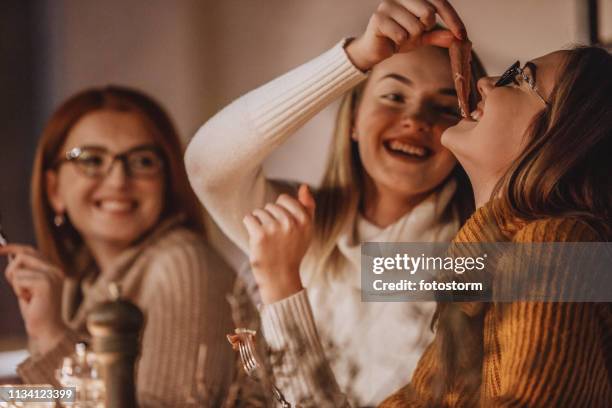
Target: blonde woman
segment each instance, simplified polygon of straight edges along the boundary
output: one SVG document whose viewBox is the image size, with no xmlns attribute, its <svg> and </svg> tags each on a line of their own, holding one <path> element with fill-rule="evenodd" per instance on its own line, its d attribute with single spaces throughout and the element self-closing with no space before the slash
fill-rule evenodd
<svg viewBox="0 0 612 408">
<path fill-rule="evenodd" d="M 182 150 L 178 136 L 170 119 L 158 104 L 140 92 L 122 86 L 83 90 L 64 102 L 50 118 L 39 141 L 33 170 L 32 203 L 38 248 L 15 244 L 0 248 L 0 255 L 13 255 L 5 273 L 17 297 L 29 339 L 30 357 L 17 368 L 24 383 L 56 383 L 55 373 L 65 357 L 73 353 L 76 342 L 89 338 L 85 325 L 88 313 L 98 304 L 109 299 L 108 285 L 113 282 L 119 285 L 123 296 L 139 306 L 146 318 L 137 370 L 137 399 L 141 407 L 218 406 L 229 388 L 233 374 L 233 354 L 224 342 L 224 336 L 232 325 L 225 294 L 232 290 L 233 272 L 205 243 L 201 208 L 189 186 L 182 162 Z"/>
<path fill-rule="evenodd" d="M 298 280 L 284 281 L 280 286 L 258 281 L 263 303 L 263 328 L 270 344 L 277 349 L 301 349 L 300 358 L 285 357 L 275 371 L 277 384 L 294 401 L 303 401 L 312 381 L 327 381 L 328 377 L 318 371 L 327 358 L 342 389 L 359 405 L 374 405 L 405 382 L 429 338 L 427 327 L 433 310 L 431 305 L 410 305 L 395 303 L 362 303 L 360 291 L 360 243 L 364 241 L 449 241 L 471 210 L 471 190 L 453 155 L 440 144 L 440 134 L 460 119 L 447 50 L 438 46 L 447 46 L 454 38 L 465 37 L 463 25 L 452 8 L 444 2 L 412 1 L 383 1 L 372 17 L 364 34 L 354 41 L 344 41 L 312 61 L 234 101 L 202 126 L 191 142 L 186 153 L 187 170 L 194 190 L 223 231 L 245 252 L 249 252 L 247 232 L 242 223 L 244 217 L 269 202 L 277 201 L 280 206 L 269 205 L 270 212 L 283 212 L 282 203 L 289 203 L 287 193 L 294 193 L 296 188 L 287 182 L 268 180 L 262 170 L 262 162 L 306 121 L 338 97 L 345 95 L 338 116 L 331 155 L 321 188 L 315 194 L 318 205 L 314 231 L 316 237 L 300 269 L 304 285 Z M 436 11 L 452 29 L 423 33 L 434 27 Z M 475 64 L 473 71 L 477 77 L 483 70 Z M 401 43 L 403 53 L 393 54 Z M 429 44 L 409 53 L 419 44 Z M 283 279 L 281 273 L 269 279 Z M 279 262 L 286 255 L 279 251 Z"/>
</svg>

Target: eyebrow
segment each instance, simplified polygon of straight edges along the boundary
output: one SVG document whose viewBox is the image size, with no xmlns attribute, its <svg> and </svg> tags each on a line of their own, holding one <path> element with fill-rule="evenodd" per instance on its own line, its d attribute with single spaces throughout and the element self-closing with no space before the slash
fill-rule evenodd
<svg viewBox="0 0 612 408">
<path fill-rule="evenodd" d="M 394 73 L 390 73 L 382 77 L 379 81 L 381 81 L 387 78 L 389 78 L 394 79 L 407 85 L 413 85 L 413 82 L 408 78 L 398 74 Z"/>
<path fill-rule="evenodd" d="M 91 149 L 100 150 L 109 151 L 106 147 L 99 145 L 95 145 L 87 144 L 89 145 L 76 146 L 71 149 L 77 148 L 82 149 Z"/>
<path fill-rule="evenodd" d="M 412 86 L 415 83 L 408 78 L 399 74 L 394 73 L 390 73 L 382 77 L 379 81 L 381 81 L 387 78 L 394 79 L 404 84 Z M 443 95 L 456 96 L 457 96 L 457 91 L 453 88 L 440 88 L 437 92 Z"/>
</svg>

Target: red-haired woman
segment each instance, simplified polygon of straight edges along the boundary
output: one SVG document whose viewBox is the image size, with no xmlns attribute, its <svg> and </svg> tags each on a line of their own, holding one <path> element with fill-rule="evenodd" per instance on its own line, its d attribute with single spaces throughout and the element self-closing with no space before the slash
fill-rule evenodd
<svg viewBox="0 0 612 408">
<path fill-rule="evenodd" d="M 231 350 L 223 344 L 224 334 L 231 330 L 230 310 L 224 297 L 232 288 L 232 272 L 205 243 L 201 208 L 189 186 L 182 162 L 182 147 L 171 120 L 158 104 L 139 92 L 119 86 L 81 91 L 61 105 L 48 122 L 40 139 L 33 169 L 32 204 L 38 248 L 14 244 L 1 249 L 0 254 L 14 255 L 7 268 L 6 275 L 17 296 L 29 339 L 31 357 L 18 367 L 19 375 L 27 383 L 54 383 L 54 370 L 59 367 L 63 358 L 74 350 L 74 344 L 85 336 L 85 320 L 92 307 L 108 298 L 108 283 L 118 283 L 124 297 L 136 303 L 146 316 L 137 376 L 137 396 L 141 406 L 180 406 L 202 403 L 198 390 L 206 389 L 209 403 L 223 397 L 232 377 Z M 206 384 L 198 383 L 195 378 L 206 378 Z"/>
</svg>

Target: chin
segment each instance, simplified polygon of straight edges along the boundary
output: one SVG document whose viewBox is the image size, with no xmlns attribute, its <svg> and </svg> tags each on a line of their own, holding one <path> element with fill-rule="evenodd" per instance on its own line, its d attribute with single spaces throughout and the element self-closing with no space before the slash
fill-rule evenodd
<svg viewBox="0 0 612 408">
<path fill-rule="evenodd" d="M 95 236 L 99 240 L 111 243 L 116 246 L 128 247 L 138 240 L 147 233 L 148 229 L 146 226 L 140 225 L 130 225 L 125 223 L 121 225 L 116 225 L 110 224 L 96 228 L 91 231 L 91 235 Z"/>
<path fill-rule="evenodd" d="M 409 175 L 405 174 L 400 178 L 386 179 L 383 184 L 390 190 L 394 191 L 395 193 L 405 197 L 412 197 L 428 193 L 432 191 L 442 184 L 447 175 L 439 180 L 431 178 L 424 179 L 418 175 Z"/>
<path fill-rule="evenodd" d="M 452 152 L 456 157 L 459 144 L 463 145 L 465 147 L 466 142 L 471 139 L 471 135 L 478 124 L 479 123 L 471 120 L 463 119 L 457 124 L 448 128 L 442 133 L 440 141 L 442 145 Z"/>
</svg>

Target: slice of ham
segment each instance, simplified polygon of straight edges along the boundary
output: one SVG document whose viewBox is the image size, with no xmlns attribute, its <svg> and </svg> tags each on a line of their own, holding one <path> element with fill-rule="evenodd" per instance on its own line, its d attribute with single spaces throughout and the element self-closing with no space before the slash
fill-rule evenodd
<svg viewBox="0 0 612 408">
<path fill-rule="evenodd" d="M 470 112 L 469 101 L 471 85 L 471 51 L 472 45 L 469 40 L 454 40 L 449 48 L 449 52 L 452 72 L 460 110 L 463 117 L 467 117 Z"/>
</svg>

